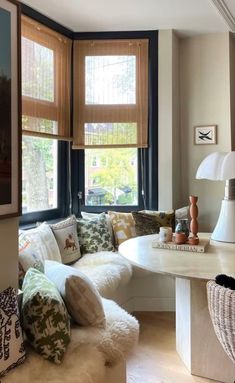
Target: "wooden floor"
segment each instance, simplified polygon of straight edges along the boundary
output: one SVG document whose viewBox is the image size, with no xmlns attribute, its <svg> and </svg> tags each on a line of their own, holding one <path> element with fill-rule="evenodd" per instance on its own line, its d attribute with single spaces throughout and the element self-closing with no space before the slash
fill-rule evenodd
<svg viewBox="0 0 235 383">
<path fill-rule="evenodd" d="M 175 317 L 174 313 L 164 312 L 139 312 L 133 314 L 140 321 L 140 337 L 138 346 L 128 360 L 127 365 L 127 383 L 209 383 L 217 383 L 214 381 L 193 376 L 188 371 L 175 350 Z"/>
</svg>

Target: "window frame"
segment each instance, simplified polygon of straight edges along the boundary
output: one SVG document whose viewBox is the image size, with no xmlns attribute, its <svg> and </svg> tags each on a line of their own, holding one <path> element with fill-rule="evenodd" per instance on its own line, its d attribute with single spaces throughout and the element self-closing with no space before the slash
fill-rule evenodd
<svg viewBox="0 0 235 383">
<path fill-rule="evenodd" d="M 69 151 L 70 143 L 62 141 L 58 141 L 58 148 L 57 169 L 57 173 L 58 177 L 57 182 L 57 199 L 58 207 L 50 209 L 38 211 L 22 214 L 20 221 L 20 225 L 26 225 L 34 223 L 38 221 L 50 220 L 54 220 L 64 216 L 68 215 L 69 206 L 69 192 L 64 185 L 68 185 L 69 173 L 68 162 L 63 159 L 69 157 Z"/>
<path fill-rule="evenodd" d="M 111 210 L 127 212 L 145 209 L 158 209 L 158 128 L 158 67 L 158 31 L 144 31 L 130 32 L 100 32 L 94 33 L 90 32 L 80 33 L 74 33 L 74 40 L 107 39 L 134 39 L 147 38 L 149 41 L 149 77 L 148 82 L 149 86 L 148 93 L 148 112 L 149 116 L 148 123 L 149 146 L 145 149 L 138 149 L 138 205 L 117 205 L 89 206 L 85 205 L 85 153 L 83 149 L 76 150 L 72 150 L 71 162 L 72 182 L 72 204 L 74 214 L 79 215 L 81 211 L 100 213 L 104 211 Z M 143 199 L 142 190 L 146 193 Z M 148 177 L 150 173 L 152 176 Z M 78 170 L 79 163 L 79 172 Z"/>
<path fill-rule="evenodd" d="M 20 218 L 20 225 L 24 227 L 29 227 L 34 226 L 36 221 L 45 221 L 56 220 L 63 217 L 67 216 L 69 214 L 70 206 L 69 207 L 70 201 L 70 190 L 64 186 L 69 184 L 69 172 L 70 174 L 69 166 L 69 162 L 71 146 L 70 142 L 66 141 L 58 141 L 58 149 L 57 168 L 58 180 L 57 191 L 58 195 L 57 198 L 58 206 L 57 208 L 34 212 L 23 214 Z M 67 28 L 61 25 L 55 21 L 40 13 L 25 4 L 21 3 L 21 14 L 29 17 L 51 29 L 73 40 L 73 32 Z M 70 102 L 71 100 L 70 110 L 71 122 L 72 120 L 72 88 L 71 93 Z M 72 66 L 71 68 L 71 77 L 72 75 Z"/>
</svg>

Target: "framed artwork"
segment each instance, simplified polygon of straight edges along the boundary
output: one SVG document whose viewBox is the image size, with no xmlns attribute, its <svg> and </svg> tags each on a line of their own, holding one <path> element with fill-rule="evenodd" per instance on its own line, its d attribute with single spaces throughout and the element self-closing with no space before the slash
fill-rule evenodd
<svg viewBox="0 0 235 383">
<path fill-rule="evenodd" d="M 12 0 L 0 0 L 0 218 L 20 215 L 21 197 L 21 159 L 21 97 L 20 74 L 20 15 L 19 2 Z"/>
<path fill-rule="evenodd" d="M 217 126 L 215 125 L 207 125 L 203 126 L 195 126 L 194 129 L 194 143 L 197 145 L 201 145 L 216 144 L 217 142 Z"/>
</svg>

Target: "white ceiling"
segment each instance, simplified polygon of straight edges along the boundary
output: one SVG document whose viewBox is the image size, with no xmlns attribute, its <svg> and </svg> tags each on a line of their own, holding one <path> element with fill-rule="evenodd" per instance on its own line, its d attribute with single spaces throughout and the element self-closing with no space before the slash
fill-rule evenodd
<svg viewBox="0 0 235 383">
<path fill-rule="evenodd" d="M 230 15 L 235 26 L 235 18 L 231 15 L 235 13 L 235 0 L 59 0 L 23 0 L 23 2 L 31 7 L 72 30 L 77 32 L 98 31 L 112 31 L 174 29 L 183 35 L 191 35 L 200 33 L 229 31 L 234 28 L 227 22 Z M 215 7 L 219 7 L 220 11 Z"/>
</svg>

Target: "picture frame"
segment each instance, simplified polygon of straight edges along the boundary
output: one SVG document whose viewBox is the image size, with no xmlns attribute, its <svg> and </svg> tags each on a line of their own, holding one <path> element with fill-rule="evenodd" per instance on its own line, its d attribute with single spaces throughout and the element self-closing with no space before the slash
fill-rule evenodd
<svg viewBox="0 0 235 383">
<path fill-rule="evenodd" d="M 21 215 L 21 92 L 20 43 L 20 6 L 18 2 L 14 0 L 0 0 L 0 94 L 0 186 L 0 219 L 10 217 Z"/>
<path fill-rule="evenodd" d="M 201 126 L 195 126 L 194 129 L 194 144 L 197 145 L 205 145 L 216 144 L 217 142 L 217 125 L 203 125 Z"/>
</svg>

